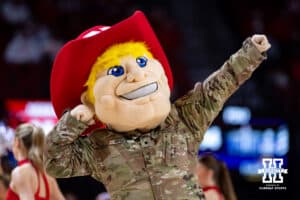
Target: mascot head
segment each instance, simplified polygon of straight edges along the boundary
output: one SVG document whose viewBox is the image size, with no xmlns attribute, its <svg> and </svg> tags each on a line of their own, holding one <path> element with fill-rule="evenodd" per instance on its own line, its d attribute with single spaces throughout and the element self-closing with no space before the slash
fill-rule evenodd
<svg viewBox="0 0 300 200">
<path fill-rule="evenodd" d="M 137 11 L 130 17 L 112 26 L 96 26 L 82 33 L 75 39 L 67 43 L 60 51 L 55 60 L 51 76 L 51 99 L 57 116 L 60 117 L 64 110 L 72 108 L 81 103 L 87 105 L 90 109 L 94 111 L 96 118 L 104 124 L 118 131 L 128 131 L 138 129 L 145 130 L 153 128 L 160 124 L 167 116 L 170 110 L 170 92 L 172 88 L 172 73 L 167 59 L 162 48 L 149 23 L 141 11 Z"/>
</svg>

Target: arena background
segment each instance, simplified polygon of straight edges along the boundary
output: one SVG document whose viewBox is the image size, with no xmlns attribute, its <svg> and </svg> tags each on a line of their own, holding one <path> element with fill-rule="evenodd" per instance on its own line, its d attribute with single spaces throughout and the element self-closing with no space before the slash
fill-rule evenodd
<svg viewBox="0 0 300 200">
<path fill-rule="evenodd" d="M 4 135 L 12 132 L 16 125 L 33 117 L 36 123 L 40 123 L 48 131 L 55 122 L 55 118 L 47 115 L 49 105 L 49 81 L 52 63 L 56 53 L 65 42 L 75 37 L 84 30 L 95 25 L 112 25 L 131 15 L 137 9 L 144 11 L 151 23 L 170 61 L 175 77 L 175 89 L 171 99 L 175 99 L 191 89 L 196 81 L 202 81 L 212 72 L 220 67 L 229 56 L 241 47 L 243 40 L 255 33 L 265 33 L 273 47 L 268 53 L 268 58 L 254 74 L 252 78 L 226 102 L 227 114 L 221 113 L 214 123 L 210 139 L 199 153 L 206 151 L 212 151 L 229 166 L 238 199 L 300 199 L 300 193 L 297 186 L 300 176 L 297 170 L 300 168 L 300 149 L 299 145 L 300 135 L 300 111 L 300 0 L 254 0 L 250 1 L 230 0 L 183 0 L 154 0 L 148 1 L 116 0 L 3 0 L 0 3 L 1 20 L 0 45 L 1 56 L 0 61 L 0 100 L 1 104 L 0 115 L 0 131 Z M 285 190 L 261 190 L 261 177 L 253 171 L 253 159 L 256 163 L 264 157 L 283 157 L 284 167 L 288 169 L 288 174 L 283 174 Z M 69 199 L 94 199 L 97 194 L 104 191 L 104 187 L 88 176 L 57 180 L 64 194 L 69 194 Z M 10 153 L 2 153 L 2 163 L 8 163 L 8 168 L 15 165 Z M 33 105 L 33 116 L 21 115 L 27 104 Z M 254 143 L 249 146 L 244 144 L 247 138 Z M 236 121 L 235 116 L 240 116 L 246 121 Z M 261 140 L 265 142 L 267 148 L 261 149 Z M 235 136 L 241 132 L 243 137 Z"/>
</svg>

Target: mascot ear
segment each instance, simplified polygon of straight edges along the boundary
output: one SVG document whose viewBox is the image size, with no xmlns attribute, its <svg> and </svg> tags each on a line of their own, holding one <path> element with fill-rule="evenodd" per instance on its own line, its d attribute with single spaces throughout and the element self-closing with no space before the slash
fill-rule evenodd
<svg viewBox="0 0 300 200">
<path fill-rule="evenodd" d="M 86 91 L 81 94 L 81 98 L 80 98 L 82 103 L 88 107 L 94 112 L 95 112 L 95 109 L 93 104 L 88 100 L 87 96 L 87 92 Z"/>
</svg>

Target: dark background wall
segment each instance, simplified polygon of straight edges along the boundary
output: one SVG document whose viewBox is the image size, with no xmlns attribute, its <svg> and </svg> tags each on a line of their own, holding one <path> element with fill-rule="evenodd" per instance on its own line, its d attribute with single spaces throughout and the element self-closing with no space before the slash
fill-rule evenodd
<svg viewBox="0 0 300 200">
<path fill-rule="evenodd" d="M 256 185 L 245 180 L 237 173 L 232 171 L 233 181 L 240 199 L 299 199 L 299 193 L 297 189 L 299 174 L 297 170 L 300 166 L 299 128 L 300 92 L 300 1 L 294 0 L 267 0 L 263 1 L 255 0 L 240 1 L 236 0 L 219 1 L 215 0 L 206 1 L 192 0 L 179 1 L 163 0 L 142 1 L 122 0 L 4 0 L 0 2 L 1 17 L 0 22 L 1 29 L 0 36 L 0 100 L 1 104 L 7 99 L 49 99 L 49 81 L 52 63 L 56 52 L 65 42 L 75 37 L 84 30 L 95 25 L 111 25 L 129 16 L 137 9 L 143 10 L 148 17 L 161 42 L 167 54 L 175 76 L 175 88 L 172 100 L 188 91 L 196 81 L 202 81 L 212 72 L 220 67 L 225 60 L 240 47 L 244 39 L 256 33 L 266 33 L 272 45 L 268 58 L 255 73 L 252 79 L 245 84 L 239 91 L 230 98 L 226 105 L 239 105 L 249 107 L 255 116 L 267 116 L 284 119 L 288 124 L 290 131 L 290 150 L 288 154 L 288 167 L 289 173 L 286 180 L 287 186 L 287 191 L 259 191 Z M 98 188 L 91 195 L 102 190 L 101 186 L 87 178 L 77 178 L 69 180 L 59 180 L 61 187 L 66 191 L 74 191 L 81 195 L 80 199 L 88 199 L 93 197 L 83 197 L 90 188 Z M 0 112 L 1 119 L 7 119 L 6 111 L 2 105 Z"/>
</svg>

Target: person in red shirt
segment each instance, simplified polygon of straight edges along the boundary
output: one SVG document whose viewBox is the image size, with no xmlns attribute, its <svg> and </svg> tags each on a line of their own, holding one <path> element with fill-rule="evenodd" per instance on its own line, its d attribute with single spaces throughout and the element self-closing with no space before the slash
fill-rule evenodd
<svg viewBox="0 0 300 200">
<path fill-rule="evenodd" d="M 216 159 L 215 157 L 209 154 L 205 154 L 199 158 L 199 161 L 197 167 L 197 172 L 199 185 L 203 188 L 204 194 L 207 200 L 237 200 L 235 192 L 232 183 L 229 173 L 229 172 L 225 163 Z"/>
<path fill-rule="evenodd" d="M 15 137 L 13 147 L 13 153 L 15 157 L 18 162 L 18 166 L 12 171 L 11 180 L 6 198 L 6 200 L 34 200 L 48 200 L 52 199 L 59 200 L 65 199 L 59 189 L 55 179 L 47 175 L 44 170 L 43 161 L 43 157 L 44 139 L 45 135 L 42 129 L 32 124 L 27 123 L 18 126 L 15 133 Z"/>
</svg>

